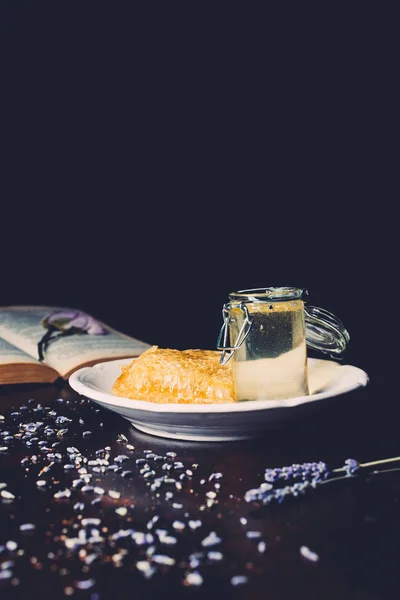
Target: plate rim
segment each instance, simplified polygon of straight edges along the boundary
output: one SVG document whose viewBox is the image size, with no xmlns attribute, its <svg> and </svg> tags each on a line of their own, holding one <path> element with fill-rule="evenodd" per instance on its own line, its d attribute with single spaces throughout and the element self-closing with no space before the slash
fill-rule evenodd
<svg viewBox="0 0 400 600">
<path fill-rule="evenodd" d="M 326 362 L 335 363 L 339 369 L 351 370 L 353 374 L 353 379 L 333 394 L 330 389 L 305 396 L 298 396 L 294 398 L 277 400 L 255 400 L 236 403 L 194 404 L 164 403 L 158 403 L 121 397 L 89 387 L 81 380 L 86 372 L 103 369 L 113 363 L 128 364 L 137 357 L 100 362 L 88 367 L 82 367 L 71 374 L 68 380 L 70 386 L 78 393 L 92 400 L 97 400 L 112 407 L 124 409 L 137 410 L 151 413 L 176 414 L 227 414 L 265 410 L 291 408 L 344 394 L 367 385 L 369 381 L 369 376 L 362 368 L 353 365 L 342 364 L 330 360 L 308 357 L 307 361 L 318 362 Z"/>
</svg>

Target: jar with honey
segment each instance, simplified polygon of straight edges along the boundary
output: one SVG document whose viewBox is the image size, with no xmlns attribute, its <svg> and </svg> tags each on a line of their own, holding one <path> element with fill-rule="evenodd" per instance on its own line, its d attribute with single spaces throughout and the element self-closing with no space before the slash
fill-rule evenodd
<svg viewBox="0 0 400 600">
<path fill-rule="evenodd" d="M 323 309 L 307 305 L 305 301 L 307 290 L 294 287 L 270 287 L 266 288 L 247 289 L 229 293 L 229 301 L 223 307 L 223 323 L 218 337 L 217 348 L 222 351 L 220 362 L 224 364 L 233 359 L 233 372 L 236 400 L 282 399 L 308 395 L 307 346 L 335 358 L 340 358 L 346 348 L 350 338 L 342 322 L 333 314 Z"/>
</svg>

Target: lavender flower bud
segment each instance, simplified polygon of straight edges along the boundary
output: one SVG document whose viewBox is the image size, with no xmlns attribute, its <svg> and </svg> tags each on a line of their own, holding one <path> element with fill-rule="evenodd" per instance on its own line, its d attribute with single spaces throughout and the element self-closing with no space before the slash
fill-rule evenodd
<svg viewBox="0 0 400 600">
<path fill-rule="evenodd" d="M 81 311 L 66 309 L 53 311 L 43 319 L 42 324 L 45 328 L 54 327 L 61 331 L 65 331 L 69 329 L 74 328 L 89 334 L 99 335 L 106 334 L 106 329 L 91 316 Z"/>
<path fill-rule="evenodd" d="M 345 460 L 344 466 L 346 473 L 347 477 L 353 475 L 360 467 L 359 463 L 357 460 L 349 458 Z"/>
</svg>

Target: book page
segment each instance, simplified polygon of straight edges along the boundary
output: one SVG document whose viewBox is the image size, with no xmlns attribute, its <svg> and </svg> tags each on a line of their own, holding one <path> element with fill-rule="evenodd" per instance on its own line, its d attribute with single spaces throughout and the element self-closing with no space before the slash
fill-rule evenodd
<svg viewBox="0 0 400 600">
<path fill-rule="evenodd" d="M 123 357 L 133 357 L 138 356 L 149 347 L 149 344 L 126 335 L 112 329 L 105 324 L 101 323 L 106 330 L 106 334 L 102 335 L 78 334 L 58 339 L 50 343 L 45 353 L 44 362 L 57 371 L 63 376 L 68 373 L 86 363 L 105 359 L 110 360 Z M 62 307 L 33 307 L 17 306 L 15 307 L 0 307 L 0 337 L 36 359 L 38 359 L 38 343 L 46 332 L 46 328 L 41 325 L 41 321 L 50 313 Z"/>
<path fill-rule="evenodd" d="M 28 355 L 24 352 L 0 338 L 0 365 L 9 364 L 24 363 L 39 364 L 37 360 Z"/>
</svg>

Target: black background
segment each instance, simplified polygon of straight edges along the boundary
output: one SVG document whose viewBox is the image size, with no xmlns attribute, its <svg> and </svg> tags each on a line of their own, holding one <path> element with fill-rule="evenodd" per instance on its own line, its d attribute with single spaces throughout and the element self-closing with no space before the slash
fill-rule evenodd
<svg viewBox="0 0 400 600">
<path fill-rule="evenodd" d="M 332 5 L 321 10 L 320 4 L 273 6 L 168 3 L 152 4 L 85 2 L 52 3 L 4 2 L 1 11 L 1 274 L 0 304 L 47 304 L 76 306 L 91 313 L 118 329 L 160 347 L 214 348 L 221 321 L 221 309 L 231 290 L 289 284 L 309 289 L 309 301 L 335 312 L 350 330 L 351 342 L 345 361 L 365 368 L 373 378 L 388 379 L 398 336 L 396 226 L 398 155 L 397 99 L 398 53 L 395 20 L 389 8 L 361 3 Z"/>
</svg>

